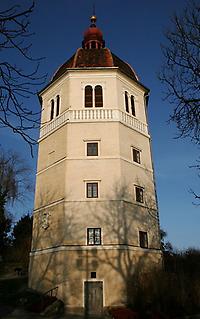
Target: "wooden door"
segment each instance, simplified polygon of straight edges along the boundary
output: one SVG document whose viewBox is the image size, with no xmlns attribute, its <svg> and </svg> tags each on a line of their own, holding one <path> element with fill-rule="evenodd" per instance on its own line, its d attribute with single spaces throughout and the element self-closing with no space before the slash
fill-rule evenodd
<svg viewBox="0 0 200 319">
<path fill-rule="evenodd" d="M 103 282 L 101 281 L 89 281 L 85 282 L 84 292 L 85 294 L 85 313 L 89 315 L 99 315 L 99 317 L 102 313 L 103 307 Z"/>
</svg>

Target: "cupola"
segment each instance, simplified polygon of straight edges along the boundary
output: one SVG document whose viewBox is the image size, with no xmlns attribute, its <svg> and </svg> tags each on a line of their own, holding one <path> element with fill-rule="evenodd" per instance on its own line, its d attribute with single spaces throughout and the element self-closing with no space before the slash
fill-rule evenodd
<svg viewBox="0 0 200 319">
<path fill-rule="evenodd" d="M 90 19 L 91 20 L 91 24 L 89 28 L 84 32 L 84 39 L 82 43 L 83 50 L 84 49 L 100 49 L 105 47 L 105 42 L 103 39 L 103 35 L 102 31 L 98 28 L 96 26 L 96 21 L 97 19 L 95 15 L 92 15 Z"/>
<path fill-rule="evenodd" d="M 113 53 L 107 48 L 105 46 L 105 42 L 103 38 L 103 34 L 101 30 L 96 26 L 96 21 L 97 19 L 95 15 L 92 15 L 90 19 L 91 21 L 90 27 L 84 32 L 84 38 L 82 42 L 82 47 L 77 49 L 74 55 L 58 68 L 51 80 L 51 84 L 52 83 L 60 78 L 66 72 L 71 69 L 101 68 L 109 68 L 113 67 L 116 68 L 130 78 L 138 83 L 140 83 L 136 73 L 132 67 L 127 63 L 122 60 Z M 141 83 L 140 85 L 144 87 Z"/>
</svg>

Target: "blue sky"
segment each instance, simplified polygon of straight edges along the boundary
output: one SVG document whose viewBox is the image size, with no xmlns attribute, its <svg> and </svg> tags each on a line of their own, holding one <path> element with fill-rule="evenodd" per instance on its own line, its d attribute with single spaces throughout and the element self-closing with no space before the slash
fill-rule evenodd
<svg viewBox="0 0 200 319">
<path fill-rule="evenodd" d="M 167 121 L 173 106 L 163 100 L 163 94 L 164 88 L 156 77 L 162 63 L 162 56 L 160 44 L 165 42 L 163 31 L 171 25 L 170 18 L 174 12 L 180 13 L 188 1 L 183 0 L 139 0 L 126 0 L 122 1 L 116 0 L 75 0 L 62 0 L 56 1 L 44 0 L 36 2 L 35 10 L 31 18 L 30 30 L 35 34 L 29 39 L 32 43 L 31 53 L 35 57 L 46 57 L 41 63 L 40 70 L 41 74 L 48 73 L 47 83 L 58 67 L 72 55 L 81 44 L 83 33 L 89 25 L 89 18 L 92 12 L 93 2 L 96 7 L 97 25 L 103 32 L 107 47 L 122 59 L 132 65 L 141 80 L 151 91 L 149 106 L 149 124 L 153 142 L 153 155 L 155 170 L 161 227 L 167 231 L 169 239 L 176 248 L 200 247 L 199 231 L 200 219 L 200 207 L 193 205 L 193 197 L 189 191 L 191 187 L 198 192 L 200 180 L 196 170 L 188 167 L 194 164 L 199 155 L 199 147 L 191 143 L 189 139 L 174 139 L 178 132 L 173 124 L 168 125 Z M 35 181 L 37 155 L 37 148 L 34 149 L 34 159 L 31 158 L 29 147 L 17 136 L 5 129 L 0 129 L 0 144 L 6 149 L 16 150 L 25 158 L 32 168 L 32 176 Z M 32 210 L 33 206 L 33 196 L 12 209 L 18 219 L 21 214 Z M 39 104 L 36 96 L 27 101 L 34 110 L 38 110 Z M 4 8 L 18 2 L 9 0 L 1 4 Z M 23 6 L 27 6 L 30 1 L 17 1 Z M 13 57 L 18 64 L 18 56 Z M 33 135 L 37 136 L 38 132 L 36 130 Z"/>
</svg>

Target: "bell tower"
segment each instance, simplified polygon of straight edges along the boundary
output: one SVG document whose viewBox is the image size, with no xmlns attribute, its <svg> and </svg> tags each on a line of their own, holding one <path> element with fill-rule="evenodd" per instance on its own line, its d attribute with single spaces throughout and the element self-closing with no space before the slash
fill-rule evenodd
<svg viewBox="0 0 200 319">
<path fill-rule="evenodd" d="M 134 277 L 137 271 L 147 272 L 150 268 L 161 264 L 159 220 L 156 197 L 154 176 L 147 116 L 149 90 L 139 80 L 133 68 L 106 48 L 102 32 L 96 25 L 96 16 L 91 16 L 91 26 L 85 31 L 81 48 L 55 72 L 50 82 L 39 94 L 42 110 L 36 182 L 33 235 L 29 272 L 29 286 L 43 293 L 51 289 L 57 291 L 57 297 L 64 301 L 68 311 L 83 311 L 89 314 L 101 314 L 104 307 L 121 305 L 131 302 L 134 288 Z"/>
</svg>

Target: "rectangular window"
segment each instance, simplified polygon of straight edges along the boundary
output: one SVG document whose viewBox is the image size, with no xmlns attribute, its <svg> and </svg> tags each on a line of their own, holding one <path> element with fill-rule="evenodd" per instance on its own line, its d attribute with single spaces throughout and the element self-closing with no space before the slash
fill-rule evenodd
<svg viewBox="0 0 200 319">
<path fill-rule="evenodd" d="M 101 245 L 101 228 L 88 228 L 87 231 L 87 244 L 90 245 Z"/>
<path fill-rule="evenodd" d="M 148 248 L 148 241 L 147 232 L 141 231 L 139 231 L 139 235 L 140 247 L 143 248 Z"/>
<path fill-rule="evenodd" d="M 98 184 L 97 182 L 93 182 L 91 183 L 86 183 L 87 193 L 87 198 L 98 198 Z"/>
<path fill-rule="evenodd" d="M 133 161 L 140 164 L 141 163 L 140 158 L 140 151 L 138 149 L 132 148 Z"/>
<path fill-rule="evenodd" d="M 136 186 L 135 187 L 135 191 L 136 201 L 142 203 L 144 202 L 144 195 L 143 197 L 144 189 L 142 187 Z"/>
<path fill-rule="evenodd" d="M 92 143 L 87 143 L 87 156 L 98 156 L 98 143 L 96 142 L 90 142 Z"/>
</svg>

